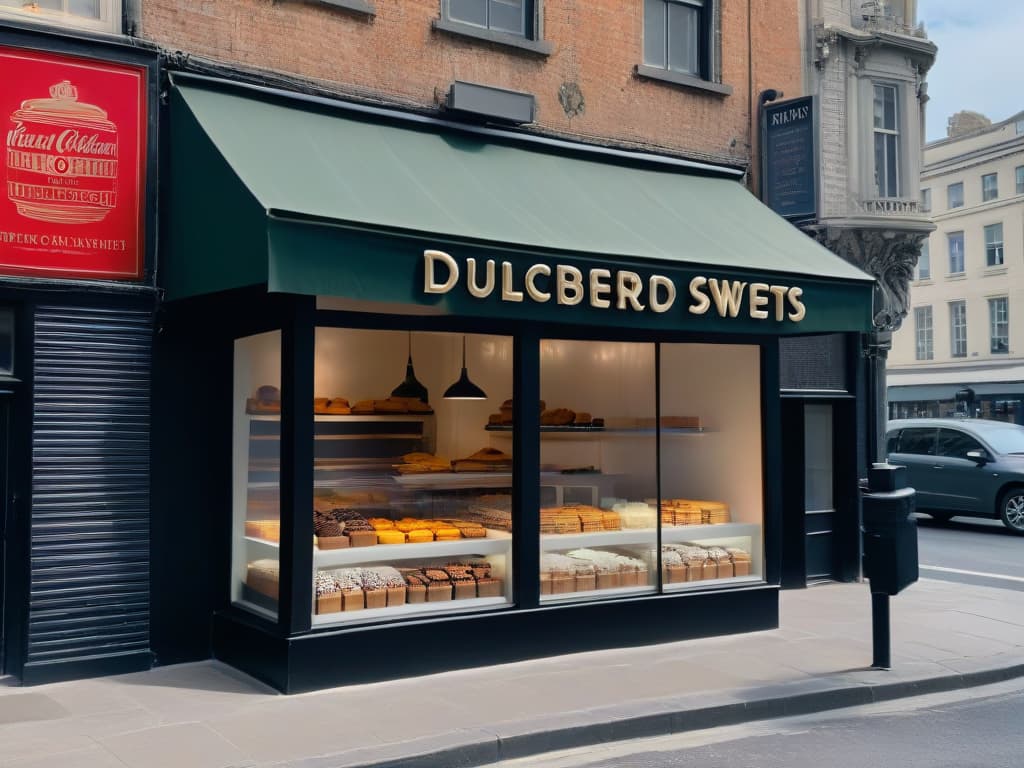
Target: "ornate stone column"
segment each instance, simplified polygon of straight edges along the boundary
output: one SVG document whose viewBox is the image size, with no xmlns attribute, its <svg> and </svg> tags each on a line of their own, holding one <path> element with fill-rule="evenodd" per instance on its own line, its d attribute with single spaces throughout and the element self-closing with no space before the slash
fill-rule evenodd
<svg viewBox="0 0 1024 768">
<path fill-rule="evenodd" d="M 875 278 L 873 317 L 873 331 L 863 336 L 862 353 L 866 360 L 866 384 L 868 421 L 867 465 L 885 458 L 885 430 L 887 421 L 886 362 L 888 352 L 891 348 L 892 332 L 899 328 L 909 309 L 909 287 L 926 233 L 865 228 L 847 229 L 828 227 L 815 233 L 816 239 L 827 248 Z"/>
</svg>

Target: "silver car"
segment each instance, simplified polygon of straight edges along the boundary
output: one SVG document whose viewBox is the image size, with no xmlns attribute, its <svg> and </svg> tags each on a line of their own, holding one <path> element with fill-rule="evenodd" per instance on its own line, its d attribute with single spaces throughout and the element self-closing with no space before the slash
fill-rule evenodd
<svg viewBox="0 0 1024 768">
<path fill-rule="evenodd" d="M 909 486 L 915 488 L 917 508 L 941 522 L 956 516 L 998 518 L 1013 532 L 1024 535 L 1024 427 L 1000 421 L 962 418 L 924 418 L 889 421 L 887 431 L 887 453 L 889 463 L 907 466 Z"/>
</svg>

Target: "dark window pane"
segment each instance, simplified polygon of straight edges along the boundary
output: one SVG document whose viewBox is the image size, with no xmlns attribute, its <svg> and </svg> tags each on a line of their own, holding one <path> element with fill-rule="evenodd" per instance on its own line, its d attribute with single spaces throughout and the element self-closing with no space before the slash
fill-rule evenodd
<svg viewBox="0 0 1024 768">
<path fill-rule="evenodd" d="M 964 433 L 949 429 L 940 429 L 938 439 L 938 455 L 949 457 L 965 458 L 968 451 L 982 449 L 981 445 L 975 440 Z"/>
<path fill-rule="evenodd" d="M 644 9 L 644 63 L 649 66 L 667 68 L 666 47 L 667 34 L 666 25 L 667 6 L 664 0 L 645 0 Z"/>
<path fill-rule="evenodd" d="M 449 17 L 454 20 L 483 27 L 487 27 L 487 0 L 448 0 L 449 6 Z"/>
<path fill-rule="evenodd" d="M 899 452 L 903 453 L 925 455 L 934 455 L 935 449 L 935 438 L 936 430 L 931 428 L 911 428 L 903 430 L 900 437 Z"/>
<path fill-rule="evenodd" d="M 874 137 L 875 141 L 875 167 L 876 189 L 879 197 L 885 197 L 885 134 L 875 133 Z"/>
<path fill-rule="evenodd" d="M 895 89 L 887 87 L 883 89 L 884 95 L 884 128 L 890 130 L 896 130 L 896 114 Z"/>
<path fill-rule="evenodd" d="M 489 25 L 491 29 L 519 35 L 525 35 L 524 14 L 524 0 L 490 0 L 490 14 Z"/>
<path fill-rule="evenodd" d="M 699 56 L 700 10 L 691 6 L 670 3 L 668 7 L 669 25 L 668 39 L 669 57 L 669 69 L 700 76 Z"/>
</svg>

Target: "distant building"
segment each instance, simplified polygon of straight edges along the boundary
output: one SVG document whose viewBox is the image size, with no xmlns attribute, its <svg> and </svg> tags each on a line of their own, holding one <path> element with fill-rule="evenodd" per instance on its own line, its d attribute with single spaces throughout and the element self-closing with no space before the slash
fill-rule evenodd
<svg viewBox="0 0 1024 768">
<path fill-rule="evenodd" d="M 911 316 L 894 338 L 887 380 L 890 417 L 941 415 L 960 412 L 1024 423 L 1024 235 L 1020 226 L 1024 215 L 1024 111 L 994 125 L 978 113 L 962 112 L 949 119 L 947 138 L 926 145 L 921 180 L 921 204 L 930 210 L 937 229 L 930 235 L 915 272 L 910 296 Z"/>
</svg>

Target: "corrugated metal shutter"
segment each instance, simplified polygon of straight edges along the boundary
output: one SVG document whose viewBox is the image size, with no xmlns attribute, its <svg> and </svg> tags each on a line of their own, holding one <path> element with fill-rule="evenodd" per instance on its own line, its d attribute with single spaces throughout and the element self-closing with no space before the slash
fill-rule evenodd
<svg viewBox="0 0 1024 768">
<path fill-rule="evenodd" d="M 31 563 L 27 663 L 43 664 L 143 651 L 149 648 L 149 537 L 150 381 L 152 342 L 152 313 L 122 309 L 38 306 L 35 317 Z"/>
</svg>

